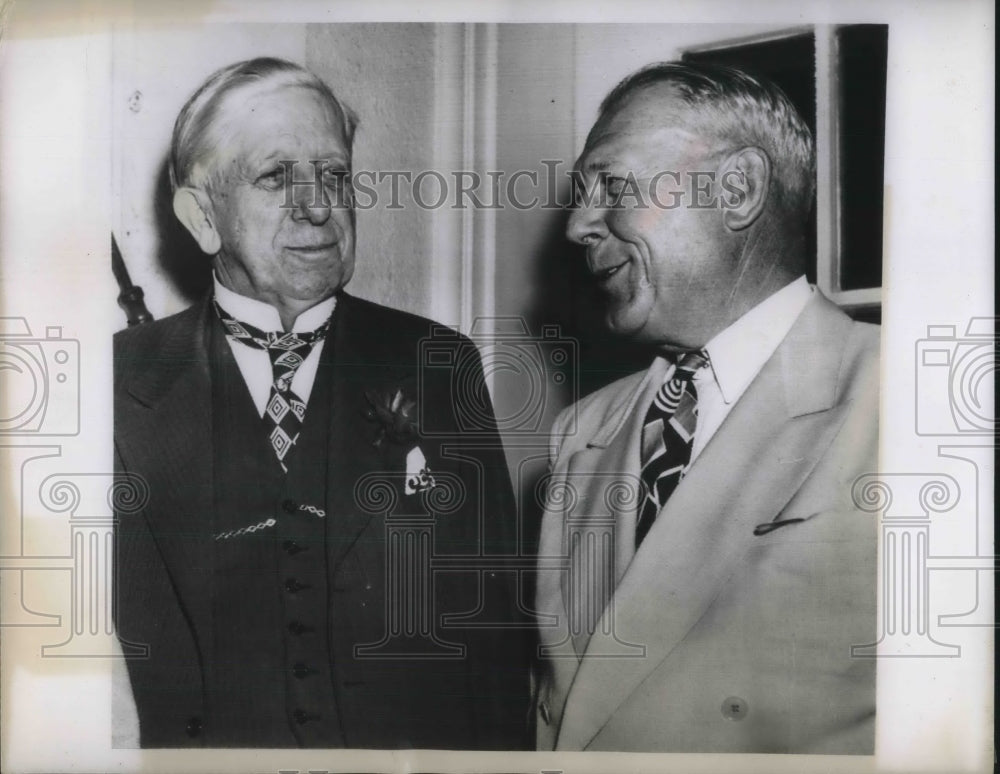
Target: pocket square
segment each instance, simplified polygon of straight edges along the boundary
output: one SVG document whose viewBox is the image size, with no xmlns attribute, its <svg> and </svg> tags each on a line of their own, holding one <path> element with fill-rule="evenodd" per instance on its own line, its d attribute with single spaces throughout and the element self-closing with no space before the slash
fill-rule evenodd
<svg viewBox="0 0 1000 774">
<path fill-rule="evenodd" d="M 404 489 L 405 494 L 410 495 L 429 490 L 435 486 L 435 480 L 429 469 L 424 455 L 418 445 L 408 452 L 406 459 L 406 481 Z"/>
</svg>

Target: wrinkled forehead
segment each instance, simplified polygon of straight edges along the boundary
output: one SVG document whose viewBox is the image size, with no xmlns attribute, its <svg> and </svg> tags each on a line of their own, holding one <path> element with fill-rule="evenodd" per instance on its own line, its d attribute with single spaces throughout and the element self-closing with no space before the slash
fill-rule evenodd
<svg viewBox="0 0 1000 774">
<path fill-rule="evenodd" d="M 686 166 L 716 153 L 719 147 L 718 139 L 700 126 L 693 108 L 681 100 L 671 85 L 657 84 L 638 90 L 608 112 L 600 116 L 588 135 L 584 149 L 575 167 L 585 174 L 601 171 L 619 165 L 645 167 L 655 163 Z"/>
<path fill-rule="evenodd" d="M 320 90 L 309 85 L 265 82 L 246 85 L 227 93 L 220 103 L 209 134 L 210 140 L 197 163 L 218 185 L 232 174 L 241 179 L 254 167 L 267 161 L 289 160 L 306 163 L 313 160 L 324 160 L 336 166 L 349 167 L 351 162 L 351 149 L 345 133 L 343 116 L 339 107 Z"/>
<path fill-rule="evenodd" d="M 317 136 L 327 135 L 330 140 L 346 147 L 347 141 L 344 132 L 344 118 L 340 108 L 319 89 L 307 84 L 265 82 L 245 85 L 226 94 L 220 103 L 216 119 L 217 127 L 227 131 L 230 136 L 239 139 L 264 140 L 270 137 L 286 135 Z"/>
</svg>

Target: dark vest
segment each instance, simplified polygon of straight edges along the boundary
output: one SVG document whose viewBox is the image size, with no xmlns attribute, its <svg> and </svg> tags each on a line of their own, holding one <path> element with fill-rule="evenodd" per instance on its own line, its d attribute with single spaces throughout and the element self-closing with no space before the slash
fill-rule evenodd
<svg viewBox="0 0 1000 774">
<path fill-rule="evenodd" d="M 212 392 L 214 479 L 214 580 L 212 592 L 213 632 L 206 671 L 204 733 L 207 746 L 314 747 L 341 747 L 345 745 L 334 687 L 334 664 L 331 656 L 327 557 L 325 536 L 331 342 L 326 343 L 298 442 L 285 460 L 289 473 L 283 473 L 268 440 L 264 421 L 259 417 L 233 355 L 217 324 L 210 338 L 213 357 Z"/>
<path fill-rule="evenodd" d="M 509 573 L 443 567 L 429 578 L 418 569 L 451 555 L 451 561 L 513 552 L 515 510 L 502 449 L 495 433 L 470 445 L 456 429 L 455 383 L 482 383 L 477 361 L 460 374 L 440 368 L 422 370 L 417 361 L 430 322 L 343 295 L 323 355 L 300 439 L 283 477 L 238 368 L 208 303 L 174 317 L 116 334 L 116 470 L 146 478 L 151 498 L 143 513 L 116 513 L 116 625 L 123 643 L 147 644 L 151 657 L 128 659 L 144 747 L 304 746 L 457 749 L 517 749 L 530 740 L 527 658 L 534 648 L 529 623 L 517 608 Z M 400 551 L 400 539 L 427 532 L 423 497 L 404 492 L 407 445 L 375 442 L 379 428 L 366 413 L 371 397 L 399 390 L 421 398 L 427 426 L 447 433 L 424 435 L 418 442 L 437 478 L 456 477 L 467 495 L 457 511 L 433 516 L 432 540 L 405 542 L 417 552 Z M 394 491 L 382 512 L 358 496 L 359 482 L 388 479 Z M 433 628 L 435 643 L 412 635 L 413 624 Z M 423 589 L 412 605 L 405 590 Z M 500 628 L 464 623 L 501 621 Z"/>
</svg>

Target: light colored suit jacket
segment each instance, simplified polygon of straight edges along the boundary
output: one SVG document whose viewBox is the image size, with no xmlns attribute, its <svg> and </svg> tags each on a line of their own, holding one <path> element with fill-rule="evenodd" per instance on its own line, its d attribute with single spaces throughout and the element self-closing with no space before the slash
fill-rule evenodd
<svg viewBox="0 0 1000 774">
<path fill-rule="evenodd" d="M 652 372 L 637 373 L 596 392 L 565 411 L 554 425 L 551 480 L 541 535 L 537 607 L 540 614 L 543 667 L 536 698 L 539 749 L 698 752 L 872 753 L 874 748 L 875 660 L 851 657 L 851 646 L 871 644 L 876 636 L 876 518 L 852 505 L 852 484 L 859 475 L 877 471 L 879 328 L 854 322 L 817 292 L 676 489 L 636 553 L 633 547 L 639 487 L 641 423 L 660 381 Z"/>
</svg>

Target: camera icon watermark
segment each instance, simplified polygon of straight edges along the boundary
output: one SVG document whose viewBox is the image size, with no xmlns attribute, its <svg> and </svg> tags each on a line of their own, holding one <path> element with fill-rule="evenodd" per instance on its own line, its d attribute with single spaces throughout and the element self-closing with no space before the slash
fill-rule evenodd
<svg viewBox="0 0 1000 774">
<path fill-rule="evenodd" d="M 998 362 L 996 328 L 997 318 L 975 317 L 970 320 L 964 336 L 958 336 L 956 325 L 928 325 L 927 338 L 917 341 L 916 374 L 916 433 L 924 436 L 994 435 L 998 427 L 994 403 L 994 385 Z"/>
<path fill-rule="evenodd" d="M 955 479 L 946 474 L 894 473 L 862 474 L 852 485 L 852 501 L 860 511 L 880 515 L 882 523 L 880 594 L 882 598 L 882 613 L 878 623 L 877 642 L 851 645 L 851 655 L 855 658 L 896 657 L 955 657 L 960 655 L 960 647 L 936 639 L 936 630 L 931 614 L 931 570 L 935 569 L 931 546 L 931 515 L 948 513 L 956 508 L 961 498 L 960 488 Z"/>
<path fill-rule="evenodd" d="M 80 432 L 80 418 L 79 341 L 62 337 L 62 327 L 46 326 L 44 337 L 34 337 L 24 317 L 0 317 L 0 383 L 4 399 L 0 416 L 0 435 L 73 436 Z"/>
<path fill-rule="evenodd" d="M 36 471 L 30 476 L 26 470 L 32 462 L 58 458 L 58 447 L 44 446 L 12 447 L 20 450 L 20 509 L 23 516 L 26 509 L 47 514 L 68 515 L 69 547 L 68 552 L 39 554 L 26 552 L 22 533 L 19 553 L 0 556 L 0 572 L 4 583 L 13 582 L 19 592 L 12 599 L 19 604 L 5 605 L 0 626 L 62 628 L 64 639 L 42 645 L 41 658 L 146 658 L 149 652 L 148 645 L 120 640 L 116 649 L 112 609 L 114 604 L 113 563 L 114 527 L 118 519 L 139 513 L 149 501 L 149 486 L 143 477 L 131 473 L 53 472 L 38 480 Z M 45 586 L 45 574 L 62 574 L 68 593 L 69 608 L 68 627 L 64 623 L 64 615 L 53 612 L 40 612 L 25 604 L 25 591 L 37 583 Z"/>
<path fill-rule="evenodd" d="M 558 325 L 544 325 L 538 335 L 531 335 L 525 319 L 513 318 L 476 318 L 467 339 L 446 326 L 435 326 L 430 336 L 419 343 L 419 364 L 420 426 L 423 434 L 431 437 L 455 434 L 456 430 L 465 437 L 492 436 L 499 430 L 503 435 L 523 437 L 547 432 L 547 410 L 555 406 L 554 395 L 558 392 L 562 404 L 575 405 L 579 397 L 578 374 L 578 345 L 576 340 L 562 336 Z M 453 410 L 454 426 L 442 426 L 440 418 L 424 414 L 425 397 L 447 390 Z M 495 384 L 495 393 L 504 395 L 504 401 L 494 407 L 486 385 Z M 567 428 L 573 433 L 576 425 L 574 420 Z"/>
</svg>

